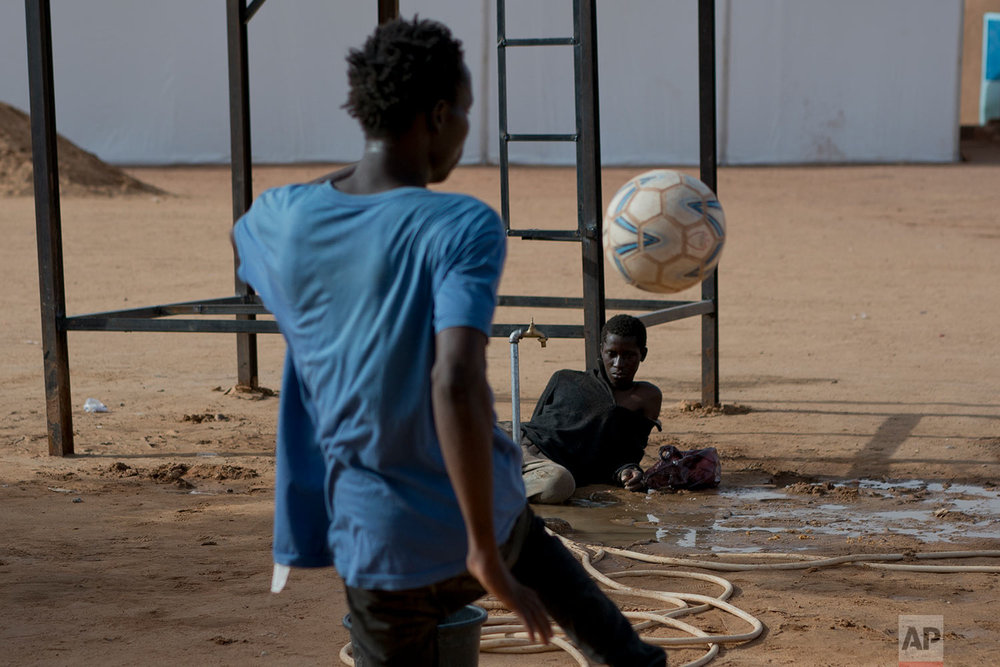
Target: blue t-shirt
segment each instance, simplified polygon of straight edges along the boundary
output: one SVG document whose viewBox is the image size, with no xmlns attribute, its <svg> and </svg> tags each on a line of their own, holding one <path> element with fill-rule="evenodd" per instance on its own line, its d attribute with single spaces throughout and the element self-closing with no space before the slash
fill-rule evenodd
<svg viewBox="0 0 1000 667">
<path fill-rule="evenodd" d="M 471 327 L 489 334 L 505 250 L 505 235 L 496 213 L 475 198 L 409 187 L 368 195 L 349 195 L 325 183 L 282 187 L 264 192 L 234 228 L 242 279 L 254 288 L 276 319 L 288 345 L 278 427 L 274 557 L 279 564 L 310 567 L 334 564 L 348 586 L 376 589 L 405 589 L 432 584 L 465 571 L 466 530 L 438 443 L 432 414 L 430 375 L 434 359 L 435 334 L 450 327 Z M 504 541 L 525 504 L 519 449 L 494 426 L 493 460 L 494 522 L 498 541 Z"/>
</svg>

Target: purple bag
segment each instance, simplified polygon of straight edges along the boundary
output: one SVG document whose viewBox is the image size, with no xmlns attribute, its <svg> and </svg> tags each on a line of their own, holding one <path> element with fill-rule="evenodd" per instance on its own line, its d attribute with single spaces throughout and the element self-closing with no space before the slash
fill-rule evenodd
<svg viewBox="0 0 1000 667">
<path fill-rule="evenodd" d="M 691 490 L 716 487 L 721 481 L 721 465 L 717 450 L 713 447 L 682 451 L 671 445 L 664 445 L 659 448 L 659 460 L 644 473 L 644 481 L 648 489 L 674 491 L 682 489 Z"/>
</svg>

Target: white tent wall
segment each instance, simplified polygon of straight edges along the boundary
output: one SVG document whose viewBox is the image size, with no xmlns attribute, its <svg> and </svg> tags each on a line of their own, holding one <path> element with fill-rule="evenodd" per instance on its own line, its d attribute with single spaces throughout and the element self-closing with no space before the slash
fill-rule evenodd
<svg viewBox="0 0 1000 667">
<path fill-rule="evenodd" d="M 117 163 L 221 162 L 229 159 L 226 84 L 227 69 L 224 3 L 203 3 L 196 0 L 175 0 L 165 3 L 100 0 L 84 2 L 52 1 L 52 28 L 57 127 L 60 133 L 103 159 Z M 18 43 L 17 53 L 8 53 L 9 46 L 4 46 L 0 99 L 26 110 L 28 105 L 24 5 L 14 1 L 2 3 L 0 22 L 0 44 Z M 15 57 L 19 67 L 10 68 L 10 59 Z"/>
<path fill-rule="evenodd" d="M 717 0 L 720 158 L 728 164 L 905 161 L 951 161 L 957 156 L 959 65 L 963 0 Z M 224 1 L 51 0 L 58 131 L 108 162 L 123 164 L 211 163 L 229 160 L 226 35 Z M 346 96 L 344 54 L 362 41 L 375 22 L 374 1 L 269 0 L 249 24 L 253 156 L 256 162 L 343 161 L 356 157 L 363 138 L 341 106 Z M 604 164 L 695 164 L 698 152 L 697 0 L 623 0 L 598 3 L 602 152 Z M 498 159 L 495 1 L 401 0 L 401 13 L 441 19 L 464 41 L 477 99 L 464 162 L 494 162 Z M 509 129 L 513 132 L 569 132 L 573 126 L 573 67 L 570 47 L 508 48 Z M 23 2 L 0 2 L 0 100 L 26 110 L 28 105 Z M 508 0 L 509 36 L 568 36 L 572 31 L 571 0 Z M 572 144 L 512 144 L 511 161 L 544 164 L 572 163 Z"/>
<path fill-rule="evenodd" d="M 950 161 L 958 157 L 960 63 L 963 3 L 938 0 L 840 0 L 833 2 L 790 0 L 732 0 L 726 25 L 729 35 L 723 68 L 726 84 L 721 102 L 724 135 L 720 156 L 727 163 Z"/>
<path fill-rule="evenodd" d="M 602 162 L 606 164 L 689 164 L 698 162 L 699 140 L 698 96 L 698 25 L 696 0 L 625 0 L 598 3 L 598 40 Z M 513 133 L 574 132 L 574 102 L 572 48 L 564 47 L 508 48 L 509 130 Z M 568 0 L 540 3 L 521 0 L 508 2 L 507 37 L 564 37 L 572 35 L 572 3 Z M 571 164 L 574 154 L 573 144 L 516 143 L 509 147 L 512 162 L 547 164 Z M 496 89 L 496 48 L 491 49 L 490 61 L 491 87 Z M 489 161 L 499 160 L 495 132 L 489 145 Z M 490 127 L 497 127 L 495 103 L 489 119 Z"/>
<path fill-rule="evenodd" d="M 225 3 L 221 0 L 173 0 L 164 3 L 145 0 L 51 0 L 57 123 L 59 132 L 106 161 L 121 164 L 215 163 L 228 161 L 230 154 Z M 336 161 L 354 159 L 363 141 L 360 129 L 341 107 L 346 97 L 345 56 L 349 47 L 358 46 L 376 23 L 375 2 L 335 2 L 328 0 L 269 0 L 254 17 L 248 27 L 253 158 L 258 162 Z M 11 0 L 0 3 L 0 100 L 27 111 L 28 96 L 24 4 Z M 444 19 L 469 46 L 470 60 L 481 57 L 482 13 L 445 0 L 414 2 L 422 16 Z M 480 161 L 479 132 L 474 126 L 467 150 L 473 161 Z M 476 75 L 483 67 L 470 62 Z"/>
</svg>

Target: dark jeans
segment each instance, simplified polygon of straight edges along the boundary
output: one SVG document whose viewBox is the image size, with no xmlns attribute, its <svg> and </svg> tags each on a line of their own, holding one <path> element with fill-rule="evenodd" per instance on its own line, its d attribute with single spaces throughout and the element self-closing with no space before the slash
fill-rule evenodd
<svg viewBox="0 0 1000 667">
<path fill-rule="evenodd" d="M 572 554 L 556 539 L 545 532 L 544 523 L 526 508 L 501 552 L 518 582 L 535 590 L 551 616 L 590 660 L 616 667 L 662 667 L 666 665 L 666 655 L 663 649 L 642 642 L 617 607 L 599 588 Z M 472 575 L 464 574 L 426 587 L 401 591 L 370 590 L 346 587 L 351 616 L 355 656 L 362 655 L 366 665 L 433 667 L 437 664 L 436 627 L 443 619 L 485 593 Z"/>
</svg>

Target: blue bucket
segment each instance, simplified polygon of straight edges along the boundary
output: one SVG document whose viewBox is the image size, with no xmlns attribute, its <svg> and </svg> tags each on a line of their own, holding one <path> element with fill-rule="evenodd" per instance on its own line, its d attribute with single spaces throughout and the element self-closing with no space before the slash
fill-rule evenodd
<svg viewBox="0 0 1000 667">
<path fill-rule="evenodd" d="M 487 617 L 487 611 L 475 605 L 467 605 L 444 619 L 437 627 L 438 658 L 437 667 L 474 667 L 478 666 L 481 628 Z M 363 657 L 355 653 L 354 658 L 356 667 L 367 667 Z M 352 628 L 350 614 L 346 614 L 342 623 L 350 632 Z M 354 638 L 352 633 L 352 646 L 354 643 Z"/>
</svg>

